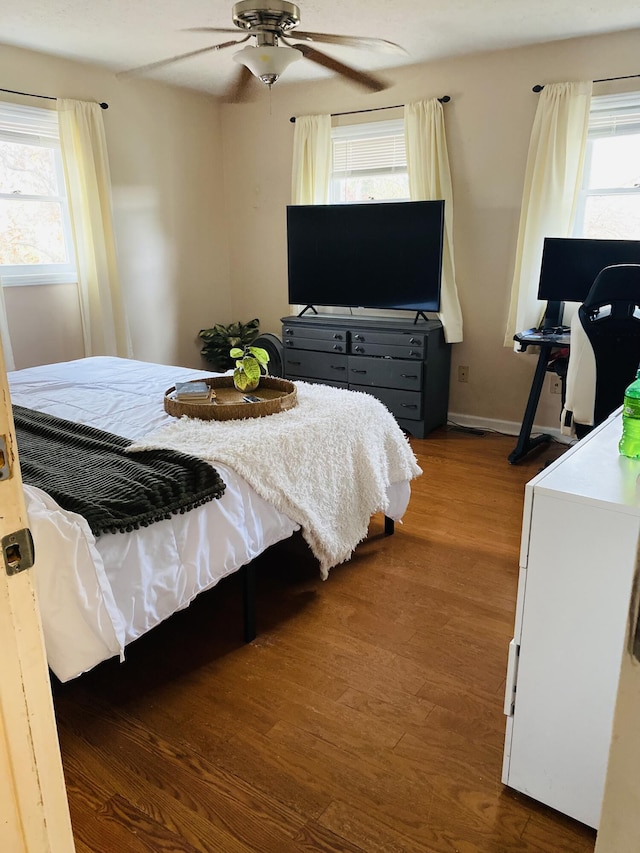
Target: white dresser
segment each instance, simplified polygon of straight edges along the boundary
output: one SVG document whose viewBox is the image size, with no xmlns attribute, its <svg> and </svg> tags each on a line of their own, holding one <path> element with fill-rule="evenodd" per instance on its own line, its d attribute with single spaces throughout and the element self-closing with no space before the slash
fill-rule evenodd
<svg viewBox="0 0 640 853">
<path fill-rule="evenodd" d="M 510 643 L 505 702 L 507 721 L 502 782 L 594 828 L 599 822 L 619 673 L 640 529 L 640 461 L 619 457 L 617 446 L 622 429 L 619 411 L 526 485 L 514 640 Z"/>
</svg>

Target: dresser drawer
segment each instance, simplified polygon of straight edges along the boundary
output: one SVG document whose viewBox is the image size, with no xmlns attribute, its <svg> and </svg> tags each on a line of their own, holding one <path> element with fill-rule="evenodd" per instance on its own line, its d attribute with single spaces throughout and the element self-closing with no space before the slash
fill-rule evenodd
<svg viewBox="0 0 640 853">
<path fill-rule="evenodd" d="M 421 420 L 422 416 L 422 399 L 423 395 L 418 392 L 406 391 L 362 385 L 356 385 L 350 382 L 349 386 L 350 390 L 368 393 L 380 400 L 391 412 L 395 417 L 407 420 Z"/>
<path fill-rule="evenodd" d="M 365 355 L 391 358 L 424 360 L 424 350 L 422 346 L 406 345 L 376 344 L 377 343 L 357 342 L 352 340 L 350 346 L 350 352 L 355 355 Z"/>
<path fill-rule="evenodd" d="M 417 332 L 416 333 L 404 332 L 388 332 L 372 330 L 355 329 L 351 331 L 351 340 L 352 344 L 380 344 L 386 346 L 401 346 L 424 349 L 425 345 L 425 334 Z"/>
<path fill-rule="evenodd" d="M 324 352 L 329 352 L 346 353 L 347 349 L 347 345 L 345 341 L 332 339 L 305 338 L 300 337 L 296 338 L 285 338 L 283 342 L 286 350 L 291 350 L 295 349 L 298 350 L 303 349 Z"/>
<path fill-rule="evenodd" d="M 423 371 L 424 367 L 422 361 L 399 360 L 361 356 L 349 356 L 348 361 L 349 384 L 379 386 L 394 389 L 400 389 L 420 392 L 422 388 Z"/>
<path fill-rule="evenodd" d="M 285 378 L 306 378 L 342 382 L 346 383 L 348 375 L 347 368 L 348 364 L 347 357 L 343 355 L 303 350 L 285 350 L 284 357 Z"/>
<path fill-rule="evenodd" d="M 348 333 L 346 329 L 328 329 L 284 324 L 282 329 L 283 335 L 283 341 L 286 345 L 288 341 L 295 342 L 294 346 L 301 346 L 303 341 L 309 340 L 330 342 L 336 342 L 346 344 Z"/>
</svg>

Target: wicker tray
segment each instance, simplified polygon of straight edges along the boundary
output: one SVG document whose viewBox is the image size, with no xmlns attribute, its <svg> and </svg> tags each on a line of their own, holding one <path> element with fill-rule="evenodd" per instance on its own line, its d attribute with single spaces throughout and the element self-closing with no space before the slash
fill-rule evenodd
<svg viewBox="0 0 640 853">
<path fill-rule="evenodd" d="M 164 397 L 164 409 L 170 415 L 179 417 L 185 415 L 196 418 L 221 420 L 254 418 L 272 414 L 292 408 L 297 402 L 297 395 L 295 385 L 287 380 L 268 376 L 262 377 L 258 388 L 252 394 L 261 398 L 260 402 L 243 402 L 243 396 L 248 392 L 240 392 L 234 388 L 232 375 L 221 377 L 210 377 L 203 380 L 215 391 L 216 397 L 211 401 L 179 401 L 173 397 L 175 385 L 168 389 Z"/>
</svg>

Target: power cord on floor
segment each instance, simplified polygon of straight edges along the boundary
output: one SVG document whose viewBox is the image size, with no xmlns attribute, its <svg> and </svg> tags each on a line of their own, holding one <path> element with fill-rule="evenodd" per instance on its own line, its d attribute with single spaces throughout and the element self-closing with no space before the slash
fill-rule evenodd
<svg viewBox="0 0 640 853">
<path fill-rule="evenodd" d="M 477 428 L 463 425 L 451 420 L 447 420 L 446 429 L 463 432 L 481 437 L 492 434 L 513 438 L 518 438 L 514 434 L 502 432 L 502 431 L 490 428 Z M 576 441 L 566 442 L 561 440 L 551 435 L 550 443 L 572 446 Z"/>
<path fill-rule="evenodd" d="M 486 435 L 487 431 L 482 429 L 466 426 L 461 425 L 449 420 L 448 419 L 446 426 L 447 430 L 458 431 L 466 433 L 475 435 L 482 436 Z"/>
</svg>

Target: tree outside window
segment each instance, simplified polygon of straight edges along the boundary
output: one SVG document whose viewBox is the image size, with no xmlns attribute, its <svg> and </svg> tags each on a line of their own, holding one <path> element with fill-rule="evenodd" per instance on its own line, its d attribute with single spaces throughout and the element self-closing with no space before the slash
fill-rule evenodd
<svg viewBox="0 0 640 853">
<path fill-rule="evenodd" d="M 57 114 L 52 111 L 0 104 L 0 273 L 4 285 L 55 283 L 76 281 L 75 262 L 61 157 L 57 135 Z"/>
</svg>

